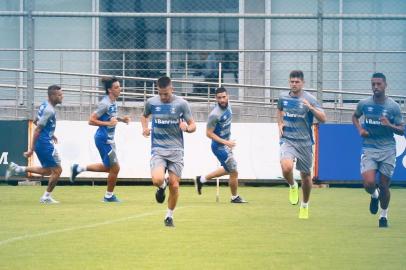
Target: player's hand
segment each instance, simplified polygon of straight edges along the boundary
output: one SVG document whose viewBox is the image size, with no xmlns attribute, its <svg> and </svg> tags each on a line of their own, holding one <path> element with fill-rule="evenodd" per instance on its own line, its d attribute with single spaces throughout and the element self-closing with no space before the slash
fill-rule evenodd
<svg viewBox="0 0 406 270">
<path fill-rule="evenodd" d="M 302 97 L 301 101 L 305 106 L 309 108 L 310 111 L 313 107 L 309 102 L 309 101 L 303 98 Z"/>
<path fill-rule="evenodd" d="M 33 155 L 33 151 L 34 150 L 30 149 L 29 150 L 23 153 L 24 157 L 28 158 L 32 156 Z"/>
<path fill-rule="evenodd" d="M 147 138 L 150 136 L 151 130 L 150 128 L 146 128 L 144 129 L 143 130 L 143 131 L 142 135 Z"/>
<path fill-rule="evenodd" d="M 285 124 L 283 123 L 278 125 L 279 131 L 279 137 L 281 138 L 283 135 L 283 131 Z"/>
<path fill-rule="evenodd" d="M 112 117 L 109 122 L 109 126 L 113 127 L 117 125 L 118 121 L 116 117 Z"/>
<path fill-rule="evenodd" d="M 184 132 L 188 131 L 187 130 L 187 126 L 188 127 L 187 123 L 181 119 L 179 124 L 179 128 Z"/>
<path fill-rule="evenodd" d="M 122 119 L 122 120 L 124 123 L 129 124 L 129 123 L 131 120 L 130 116 L 124 116 Z"/>
<path fill-rule="evenodd" d="M 52 136 L 52 141 L 55 143 L 53 144 L 58 144 L 58 140 L 56 136 Z"/>
<path fill-rule="evenodd" d="M 224 143 L 224 144 L 231 149 L 235 147 L 236 145 L 236 141 L 234 140 L 229 140 Z"/>
<path fill-rule="evenodd" d="M 380 119 L 382 125 L 387 126 L 391 125 L 390 124 L 390 123 L 387 117 L 384 116 L 383 115 Z"/>
<path fill-rule="evenodd" d="M 359 132 L 360 136 L 365 138 L 369 136 L 369 132 L 366 130 L 362 128 Z"/>
</svg>

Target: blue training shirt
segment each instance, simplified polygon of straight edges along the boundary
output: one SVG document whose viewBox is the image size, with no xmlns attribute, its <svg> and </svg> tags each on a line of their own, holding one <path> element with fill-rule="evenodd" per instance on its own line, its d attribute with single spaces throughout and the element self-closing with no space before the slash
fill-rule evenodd
<svg viewBox="0 0 406 270">
<path fill-rule="evenodd" d="M 363 139 L 363 149 L 369 149 L 386 150 L 395 149 L 396 145 L 393 130 L 389 127 L 382 125 L 380 118 L 383 116 L 387 118 L 391 124 L 400 125 L 403 123 L 403 119 L 399 105 L 391 98 L 387 97 L 384 103 L 380 104 L 375 102 L 372 96 L 362 100 L 358 104 L 354 115 L 359 118 L 363 115 L 364 118 L 362 127 L 369 132 L 369 136 Z"/>
<path fill-rule="evenodd" d="M 111 101 L 109 96 L 105 95 L 99 103 L 97 108 L 95 112 L 97 116 L 100 121 L 108 122 L 110 121 L 112 117 L 117 117 L 118 111 L 118 107 L 115 101 L 113 102 Z M 99 126 L 97 130 L 95 135 L 95 139 L 99 140 L 104 141 L 107 143 L 114 143 L 115 127 L 116 126 Z"/>
<path fill-rule="evenodd" d="M 53 137 L 56 126 L 56 113 L 54 107 L 48 101 L 44 101 L 40 106 L 38 111 L 36 121 L 37 119 L 37 126 L 41 127 L 41 131 L 38 140 L 37 138 L 37 142 L 43 143 L 47 143 L 51 142 L 52 144 L 52 137 Z"/>
<path fill-rule="evenodd" d="M 217 104 L 214 109 L 213 109 L 209 115 L 207 124 L 207 128 L 211 128 L 214 129 L 214 134 L 215 134 L 221 138 L 229 141 L 231 134 L 232 111 L 230 104 L 226 107 L 228 108 L 223 108 Z M 219 143 L 214 140 L 212 140 L 212 146 L 215 147 L 223 146 L 224 145 Z"/>
</svg>

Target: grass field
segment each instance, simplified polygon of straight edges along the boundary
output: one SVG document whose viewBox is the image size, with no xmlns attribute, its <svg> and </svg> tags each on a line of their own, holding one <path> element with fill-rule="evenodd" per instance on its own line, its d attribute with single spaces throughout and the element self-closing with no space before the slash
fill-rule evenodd
<svg viewBox="0 0 406 270">
<path fill-rule="evenodd" d="M 220 203 L 215 203 L 215 187 L 205 187 L 200 197 L 191 186 L 182 186 L 180 200 L 175 215 L 175 229 L 162 226 L 167 205 L 159 205 L 154 201 L 154 188 L 142 186 L 120 186 L 115 190 L 124 203 L 116 204 L 106 204 L 101 202 L 105 187 L 75 186 L 57 186 L 53 196 L 62 202 L 58 205 L 42 205 L 37 202 L 45 187 L 24 187 L 0 186 L 0 269 L 241 269 L 406 269 L 406 189 L 393 189 L 389 216 L 390 228 L 384 229 L 377 228 L 378 216 L 371 216 L 368 211 L 369 197 L 362 189 L 333 188 L 313 190 L 310 207 L 310 220 L 298 220 L 298 207 L 290 205 L 287 198 L 287 187 L 240 187 L 240 194 L 250 202 L 244 205 L 233 205 L 229 203 L 229 192 L 227 187 L 221 187 Z"/>
</svg>

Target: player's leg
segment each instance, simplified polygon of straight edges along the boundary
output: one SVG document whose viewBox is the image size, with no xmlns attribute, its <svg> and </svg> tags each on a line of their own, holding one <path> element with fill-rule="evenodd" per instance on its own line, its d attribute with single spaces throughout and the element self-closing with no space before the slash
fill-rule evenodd
<svg viewBox="0 0 406 270">
<path fill-rule="evenodd" d="M 293 176 L 293 170 L 294 160 L 297 155 L 296 150 L 289 143 L 283 142 L 280 146 L 280 160 L 281 168 L 283 176 L 286 180 L 289 185 L 289 200 L 292 205 L 296 205 L 298 203 L 299 199 L 298 185 Z"/>
<path fill-rule="evenodd" d="M 179 195 L 179 187 L 180 177 L 175 173 L 171 171 L 168 172 L 169 176 L 168 185 L 169 186 L 168 207 L 166 215 L 164 221 L 165 226 L 169 226 L 170 227 L 174 226 L 173 219 L 174 210 L 175 210 L 177 203 Z"/>
<path fill-rule="evenodd" d="M 379 198 L 380 202 L 381 210 L 379 221 L 379 227 L 383 228 L 388 227 L 388 209 L 390 201 L 391 194 L 390 193 L 390 186 L 391 178 L 393 174 L 395 169 L 396 159 L 396 151 L 393 149 L 381 154 L 382 159 L 379 165 L 380 178 L 379 185 L 380 194 Z"/>
<path fill-rule="evenodd" d="M 312 186 L 311 172 L 312 164 L 313 160 L 312 145 L 303 145 L 297 148 L 298 154 L 297 158 L 296 169 L 300 171 L 301 178 L 302 194 L 302 200 L 300 205 L 299 214 L 299 218 L 304 219 L 309 219 L 309 203 Z"/>
<path fill-rule="evenodd" d="M 56 186 L 62 172 L 61 161 L 58 153 L 56 149 L 52 146 L 51 148 L 43 148 L 39 150 L 37 146 L 36 152 L 37 156 L 40 161 L 43 168 L 50 171 L 48 183 L 47 188 L 40 200 L 41 203 L 59 203 L 52 198 L 51 194 Z"/>
<path fill-rule="evenodd" d="M 163 203 L 165 200 L 165 191 L 167 186 L 167 182 L 165 179 L 165 174 L 167 166 L 167 161 L 162 156 L 157 153 L 153 153 L 153 154 L 150 161 L 151 173 L 151 178 L 153 185 L 157 187 L 157 189 L 155 195 L 156 201 L 159 203 Z"/>
<path fill-rule="evenodd" d="M 363 184 L 365 191 L 371 195 L 371 197 L 369 209 L 371 214 L 377 214 L 379 207 L 379 190 L 376 185 L 376 174 L 378 165 L 374 157 L 374 153 L 368 151 L 364 151 L 364 152 L 361 156 L 361 172 L 363 180 Z"/>
</svg>

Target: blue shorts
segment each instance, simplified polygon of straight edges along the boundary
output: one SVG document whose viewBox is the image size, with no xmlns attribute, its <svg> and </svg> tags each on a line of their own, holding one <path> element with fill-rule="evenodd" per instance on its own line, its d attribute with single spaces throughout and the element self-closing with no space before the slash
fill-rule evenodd
<svg viewBox="0 0 406 270">
<path fill-rule="evenodd" d="M 118 163 L 115 147 L 115 143 L 108 143 L 104 140 L 102 140 L 95 138 L 95 143 L 98 150 L 104 166 L 108 168 L 109 168 L 113 165 Z"/>
<path fill-rule="evenodd" d="M 221 164 L 222 167 L 228 172 L 237 172 L 237 163 L 234 158 L 233 155 L 232 150 L 228 147 L 223 145 L 221 146 L 214 146 L 212 145 L 211 147 L 214 154 L 217 158 Z"/>
<path fill-rule="evenodd" d="M 58 153 L 53 144 L 49 142 L 45 143 L 41 142 L 37 142 L 35 146 L 35 152 L 43 168 L 48 168 L 59 167 L 61 166 L 61 162 Z"/>
</svg>

